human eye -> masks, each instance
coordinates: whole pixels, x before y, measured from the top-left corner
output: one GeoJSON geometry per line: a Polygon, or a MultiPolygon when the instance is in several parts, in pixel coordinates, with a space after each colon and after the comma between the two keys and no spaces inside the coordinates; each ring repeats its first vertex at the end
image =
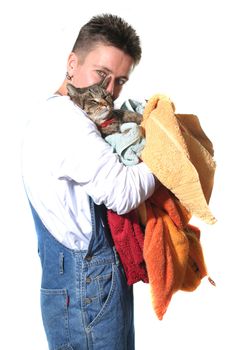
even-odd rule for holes
{"type": "Polygon", "coordinates": [[[107,75],[104,71],[100,70],[98,70],[96,71],[98,75],[102,78],[105,78],[107,75]]]}
{"type": "Polygon", "coordinates": [[[118,78],[117,80],[117,84],[121,86],[125,84],[127,81],[127,79],[125,78],[118,78]]]}

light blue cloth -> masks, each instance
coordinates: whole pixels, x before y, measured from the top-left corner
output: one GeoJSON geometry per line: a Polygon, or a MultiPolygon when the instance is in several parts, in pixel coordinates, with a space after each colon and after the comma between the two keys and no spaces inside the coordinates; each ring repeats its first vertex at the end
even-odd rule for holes
{"type": "Polygon", "coordinates": [[[142,102],[137,101],[132,99],[128,99],[122,104],[121,109],[126,110],[133,111],[138,113],[143,114],[145,108],[146,100],[144,103],[142,102]]]}
{"type": "Polygon", "coordinates": [[[145,138],[143,137],[141,127],[135,123],[131,122],[129,123],[123,123],[120,128],[120,132],[112,134],[113,135],[108,135],[105,139],[112,147],[114,151],[118,154],[122,162],[126,165],[134,165],[140,162],[139,158],[142,150],[143,150],[145,143],[145,138]]]}

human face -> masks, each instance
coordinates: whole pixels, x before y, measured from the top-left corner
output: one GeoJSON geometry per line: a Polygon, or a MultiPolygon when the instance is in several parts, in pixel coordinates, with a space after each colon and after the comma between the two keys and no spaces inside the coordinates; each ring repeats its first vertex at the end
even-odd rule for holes
{"type": "Polygon", "coordinates": [[[121,50],[115,47],[102,44],[97,44],[82,60],[76,53],[71,53],[68,60],[68,65],[67,69],[69,74],[72,78],[72,84],[77,87],[86,87],[99,82],[105,77],[109,75],[110,79],[106,89],[113,97],[114,101],[118,97],[124,84],[126,83],[133,68],[133,59],[121,50]]]}

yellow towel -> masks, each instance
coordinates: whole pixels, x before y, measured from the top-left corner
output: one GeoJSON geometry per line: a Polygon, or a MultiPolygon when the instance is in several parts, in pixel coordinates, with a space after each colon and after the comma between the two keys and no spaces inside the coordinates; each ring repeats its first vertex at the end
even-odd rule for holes
{"type": "Polygon", "coordinates": [[[198,119],[195,115],[175,114],[175,109],[174,105],[167,96],[161,95],[154,95],[147,103],[143,116],[142,126],[145,130],[146,144],[141,155],[142,160],[146,163],[161,183],[175,195],[191,214],[210,224],[216,223],[216,219],[211,212],[208,205],[212,190],[216,165],[213,159],[213,146],[211,142],[205,134],[201,127],[198,119]]]}

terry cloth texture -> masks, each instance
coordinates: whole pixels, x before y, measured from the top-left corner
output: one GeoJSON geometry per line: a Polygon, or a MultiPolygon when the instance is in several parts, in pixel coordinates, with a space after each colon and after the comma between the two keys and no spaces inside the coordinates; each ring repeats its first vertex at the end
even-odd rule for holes
{"type": "MultiPolygon", "coordinates": [[[[194,291],[199,285],[203,277],[207,276],[207,272],[200,240],[200,230],[196,227],[189,224],[192,214],[212,223],[215,219],[208,208],[208,204],[212,189],[215,166],[213,159],[213,147],[211,142],[204,133],[196,116],[192,115],[174,115],[174,106],[166,96],[157,95],[147,103],[142,125],[146,133],[146,145],[142,153],[143,159],[152,170],[161,183],[152,196],[136,210],[121,216],[108,210],[108,221],[113,240],[122,262],[126,274],[128,285],[141,281],[150,282],[153,306],[157,316],[161,320],[165,314],[174,293],[179,290],[194,291]],[[145,234],[141,227],[145,226],[145,234]]],[[[120,144],[120,148],[116,147],[116,153],[121,152],[122,139],[117,137],[115,142],[120,144]]],[[[120,159],[124,162],[124,156],[120,159]]]]}
{"type": "Polygon", "coordinates": [[[143,114],[145,108],[146,102],[147,101],[141,102],[131,99],[127,99],[121,106],[122,111],[123,110],[127,110],[139,113],[139,114],[143,114]]]}
{"type": "Polygon", "coordinates": [[[148,278],[147,274],[144,260],[143,255],[143,249],[144,235],[139,222],[137,213],[136,209],[127,214],[119,215],[112,211],[108,209],[107,216],[111,234],[117,251],[120,257],[126,276],[128,285],[131,285],[139,281],[148,282],[148,278]]]}
{"type": "Polygon", "coordinates": [[[207,275],[206,267],[200,242],[200,233],[199,229],[193,226],[189,225],[190,215],[188,211],[184,208],[171,192],[161,185],[159,189],[154,192],[153,196],[146,201],[147,215],[147,225],[146,223],[144,246],[143,251],[150,284],[152,299],[152,303],[157,316],[161,320],[167,309],[173,295],[177,290],[193,291],[198,287],[203,277],[207,275]]]}
{"type": "Polygon", "coordinates": [[[126,165],[134,165],[140,162],[139,158],[144,147],[145,143],[145,139],[142,131],[142,127],[133,122],[123,123],[120,128],[120,132],[114,133],[104,138],[111,145],[113,149],[119,156],[122,162],[126,165]]]}
{"type": "Polygon", "coordinates": [[[195,115],[183,114],[175,114],[175,109],[174,105],[169,98],[163,95],[155,95],[147,103],[144,111],[142,125],[145,130],[146,143],[141,155],[142,160],[146,163],[155,175],[164,186],[169,189],[192,214],[209,224],[213,224],[216,220],[208,206],[213,186],[214,176],[216,164],[213,158],[214,153],[212,144],[202,129],[198,119],[195,115]]]}

